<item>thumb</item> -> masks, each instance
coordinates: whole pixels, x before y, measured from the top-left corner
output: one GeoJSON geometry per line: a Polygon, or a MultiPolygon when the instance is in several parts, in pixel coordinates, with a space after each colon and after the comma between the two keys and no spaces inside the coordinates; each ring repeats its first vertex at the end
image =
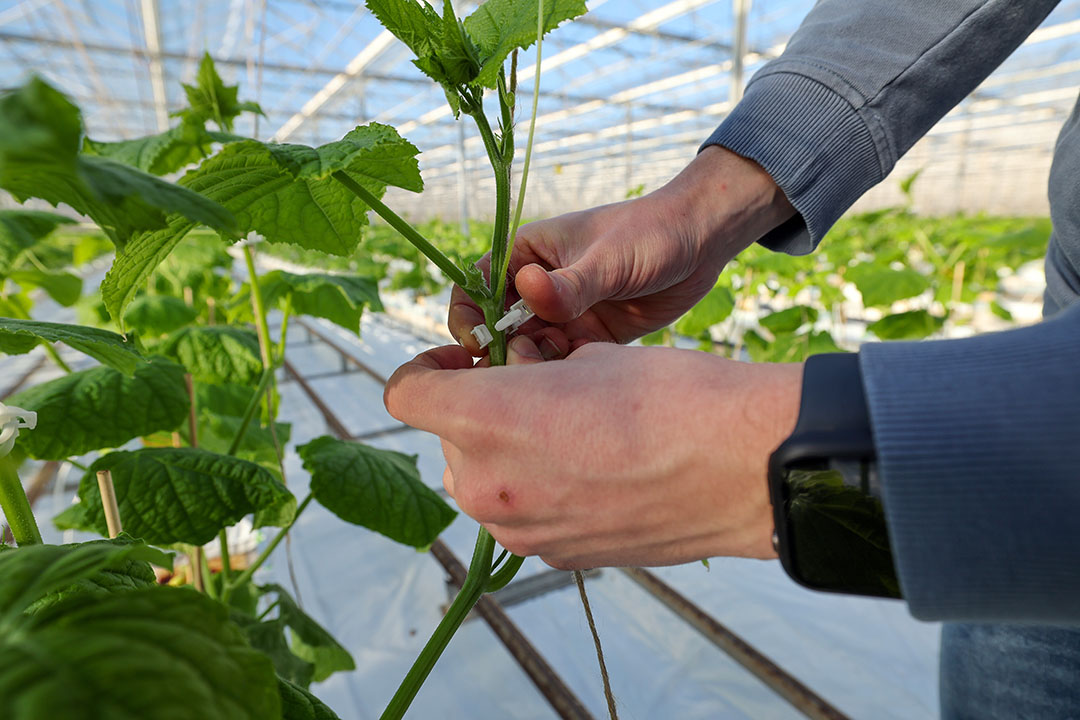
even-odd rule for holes
{"type": "Polygon", "coordinates": [[[545,359],[540,349],[534,341],[527,336],[519,336],[512,339],[507,346],[507,365],[525,365],[543,362],[545,359]]]}
{"type": "Polygon", "coordinates": [[[605,272],[597,253],[590,253],[568,267],[547,271],[538,264],[524,266],[515,277],[515,289],[533,311],[543,320],[554,323],[568,322],[578,317],[595,304],[609,297],[614,291],[609,280],[610,272],[605,272]]]}

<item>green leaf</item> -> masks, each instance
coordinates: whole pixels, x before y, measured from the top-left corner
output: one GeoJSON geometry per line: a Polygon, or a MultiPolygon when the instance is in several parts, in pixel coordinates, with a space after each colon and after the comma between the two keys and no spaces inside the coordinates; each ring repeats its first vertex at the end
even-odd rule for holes
{"type": "MultiPolygon", "coordinates": [[[[0,555],[0,630],[7,630],[25,610],[49,595],[94,576],[102,570],[126,567],[129,561],[151,562],[171,567],[171,558],[161,551],[123,535],[117,539],[69,546],[35,545],[20,548],[16,551],[0,555]]],[[[0,643],[6,633],[0,631],[0,643]]]]}
{"type": "Polygon", "coordinates": [[[930,287],[931,279],[914,270],[908,269],[897,270],[877,267],[865,263],[851,267],[846,277],[853,282],[862,295],[864,307],[887,307],[900,300],[920,295],[930,287]]]}
{"type": "Polygon", "coordinates": [[[691,337],[698,337],[708,333],[709,329],[729,317],[734,308],[735,303],[734,298],[729,288],[717,285],[687,313],[679,319],[675,325],[675,332],[691,337]]]}
{"type": "Polygon", "coordinates": [[[235,611],[232,616],[234,622],[240,627],[251,646],[265,654],[271,661],[279,678],[283,679],[300,687],[306,688],[310,685],[315,667],[309,662],[295,655],[290,648],[285,634],[286,626],[282,618],[261,622],[235,611]]]}
{"type": "MultiPolygon", "coordinates": [[[[353,253],[367,224],[368,206],[330,176],[335,172],[344,172],[379,198],[389,184],[419,193],[423,186],[416,157],[418,150],[387,126],[374,123],[356,128],[339,141],[316,148],[285,144],[267,144],[251,141],[233,143],[185,175],[178,183],[220,203],[234,213],[241,235],[255,231],[273,243],[287,243],[342,256],[353,253]]],[[[182,217],[172,216],[167,228],[137,235],[119,253],[101,288],[109,312],[118,318],[151,273],[196,225],[182,217]]]]}
{"type": "MultiPolygon", "coordinates": [[[[464,22],[465,28],[480,51],[482,67],[476,82],[487,87],[495,87],[499,72],[505,60],[515,48],[525,49],[537,41],[538,0],[486,0],[464,22]]],[[[545,0],[544,5],[544,33],[550,32],[564,21],[585,14],[587,10],[585,0],[545,0]]]]}
{"type": "MultiPolygon", "coordinates": [[[[212,452],[227,453],[242,423],[242,409],[238,415],[226,415],[214,413],[200,407],[198,411],[198,447],[212,452]]],[[[260,427],[256,421],[248,425],[235,453],[237,457],[260,463],[265,463],[276,469],[278,459],[273,436],[268,427],[260,427]]],[[[283,446],[288,443],[291,435],[291,424],[275,422],[274,429],[277,443],[283,446]]],[[[185,426],[181,426],[181,436],[187,441],[189,433],[185,426]]]]}
{"type": "Polygon", "coordinates": [[[990,311],[996,316],[1007,321],[1012,321],[1013,317],[1012,313],[1000,304],[996,299],[990,302],[990,311]]]}
{"type": "Polygon", "coordinates": [[[133,374],[136,368],[145,361],[133,342],[127,341],[119,335],[103,330],[80,326],[0,317],[0,353],[19,354],[27,352],[41,340],[52,342],[62,342],[73,348],[93,357],[99,361],[128,375],[133,374]]]}
{"type": "Polygon", "coordinates": [[[187,417],[189,406],[184,380],[184,368],[163,358],[156,358],[137,367],[133,376],[127,376],[111,367],[98,367],[69,374],[27,389],[10,398],[11,404],[38,412],[38,430],[22,434],[17,441],[31,457],[47,460],[60,460],[103,448],[119,447],[133,439],[159,431],[173,431],[187,417]]]}
{"type": "Polygon", "coordinates": [[[837,345],[834,339],[828,331],[810,332],[807,352],[807,356],[819,354],[832,353],[848,352],[837,345]]]}
{"type": "Polygon", "coordinates": [[[366,5],[384,27],[397,37],[419,57],[430,56],[438,44],[438,39],[441,33],[441,18],[429,3],[397,0],[366,0],[366,5]]]}
{"type": "Polygon", "coordinates": [[[815,322],[818,316],[818,310],[805,306],[796,306],[782,311],[774,312],[760,319],[758,323],[775,335],[793,333],[804,325],[815,322]]]}
{"type": "Polygon", "coordinates": [[[274,592],[278,606],[278,616],[289,628],[292,634],[292,650],[297,656],[313,665],[314,671],[312,679],[319,683],[334,673],[340,671],[350,671],[355,669],[355,662],[349,653],[317,622],[301,610],[286,590],[278,584],[269,584],[258,588],[265,594],[274,592]]]}
{"type": "Polygon", "coordinates": [[[179,298],[167,295],[144,295],[135,299],[127,309],[124,316],[125,325],[135,329],[145,337],[157,337],[172,332],[193,322],[197,316],[196,311],[179,298]]]}
{"type": "Polygon", "coordinates": [[[366,527],[401,543],[420,548],[428,547],[457,514],[438,495],[421,481],[416,465],[416,457],[323,436],[297,448],[305,467],[311,474],[311,491],[317,501],[345,521],[366,527]]]}
{"type": "Polygon", "coordinates": [[[281,696],[282,712],[282,720],[340,720],[339,716],[320,700],[308,691],[283,679],[279,678],[279,688],[281,696]]]}
{"type": "Polygon", "coordinates": [[[201,126],[208,121],[213,121],[221,130],[231,133],[235,118],[244,112],[250,112],[265,116],[259,105],[253,102],[238,102],[238,86],[226,86],[217,72],[212,58],[207,51],[203,57],[196,78],[196,85],[183,85],[190,107],[178,112],[188,122],[196,123],[201,126]]]}
{"type": "Polygon", "coordinates": [[[924,338],[941,329],[944,324],[944,318],[932,315],[926,309],[889,315],[869,325],[867,329],[882,340],[915,340],[924,338]]]}
{"type": "Polygon", "coordinates": [[[15,262],[22,253],[33,248],[38,242],[52,233],[56,227],[62,224],[73,224],[74,220],[51,213],[28,210],[0,210],[0,279],[7,276],[11,271],[15,262]]]}
{"type": "Polygon", "coordinates": [[[181,124],[159,134],[117,142],[99,142],[86,139],[82,149],[84,154],[105,157],[158,176],[176,172],[189,165],[198,162],[209,155],[214,140],[200,123],[185,119],[181,124]]]}
{"type": "MultiPolygon", "coordinates": [[[[258,280],[266,306],[290,307],[293,314],[324,318],[359,335],[361,315],[366,305],[376,311],[384,310],[378,295],[377,281],[354,275],[304,274],[300,275],[278,270],[266,274],[258,280]]],[[[246,285],[237,300],[240,307],[250,308],[250,287],[246,285]]]]}
{"type": "Polygon", "coordinates": [[[21,202],[34,196],[55,205],[64,203],[95,221],[121,249],[136,231],[165,227],[167,213],[176,213],[224,232],[232,232],[232,215],[216,203],[185,188],[177,186],[131,167],[105,158],[79,154],[83,122],[78,109],[59,92],[38,78],[32,78],[26,85],[0,95],[0,188],[6,189],[21,202]]]}
{"type": "Polygon", "coordinates": [[[257,336],[253,331],[231,326],[188,326],[173,333],[154,349],[180,362],[199,383],[233,383],[254,385],[262,373],[262,364],[257,336]]]}
{"type": "Polygon", "coordinates": [[[66,272],[44,271],[34,268],[28,268],[11,272],[9,278],[25,288],[40,287],[61,306],[69,307],[75,304],[81,295],[83,283],[82,278],[66,272]]]}
{"type": "Polygon", "coordinates": [[[14,720],[61,718],[68,720],[130,719],[167,717],[171,720],[264,720],[281,716],[280,690],[270,661],[247,644],[238,628],[229,621],[226,608],[205,596],[188,589],[152,587],[100,598],[89,595],[75,596],[25,620],[16,632],[0,635],[0,716],[14,720]]]}
{"type": "Polygon", "coordinates": [[[80,483],[79,496],[85,509],[83,528],[105,534],[107,530],[96,474],[99,470],[110,470],[117,495],[120,515],[125,531],[150,543],[162,545],[180,542],[201,545],[211,541],[221,529],[233,524],[249,513],[255,513],[255,526],[285,526],[291,520],[296,508],[295,497],[268,471],[255,463],[194,448],[144,448],[133,452],[119,451],[102,456],[90,468],[80,483]]]}

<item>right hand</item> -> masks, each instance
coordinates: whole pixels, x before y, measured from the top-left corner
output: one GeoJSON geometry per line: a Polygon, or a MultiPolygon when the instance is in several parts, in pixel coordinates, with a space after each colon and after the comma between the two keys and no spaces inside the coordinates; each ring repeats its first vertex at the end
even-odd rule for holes
{"type": "MultiPolygon", "coordinates": [[[[720,271],[731,258],[795,212],[768,174],[754,163],[716,146],[704,149],[682,173],[660,189],[644,197],[527,224],[520,228],[510,258],[508,304],[522,297],[538,317],[523,327],[522,333],[532,335],[546,327],[558,328],[575,347],[591,340],[624,343],[672,323],[712,289],[720,271]]],[[[481,312],[460,288],[453,289],[448,322],[452,335],[476,356],[482,353],[469,331],[484,320],[481,312]]],[[[478,264],[486,273],[490,267],[487,255],[478,264]]]]}

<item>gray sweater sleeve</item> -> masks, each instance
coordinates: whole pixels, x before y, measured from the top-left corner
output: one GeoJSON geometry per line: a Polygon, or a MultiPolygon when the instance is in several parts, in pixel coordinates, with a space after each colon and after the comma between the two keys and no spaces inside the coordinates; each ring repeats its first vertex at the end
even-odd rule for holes
{"type": "Polygon", "coordinates": [[[749,83],[744,98],[703,145],[721,145],[764,166],[800,214],[795,219],[763,238],[762,245],[793,254],[808,254],[845,210],[889,173],[899,157],[998,66],[1050,12],[1059,0],[820,0],[795,33],[782,56],[764,66],[749,83]]]}

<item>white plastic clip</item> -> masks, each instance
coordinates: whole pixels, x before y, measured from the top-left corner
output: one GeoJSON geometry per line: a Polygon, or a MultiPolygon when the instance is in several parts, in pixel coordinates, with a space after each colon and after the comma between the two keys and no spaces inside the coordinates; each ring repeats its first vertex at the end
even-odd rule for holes
{"type": "Polygon", "coordinates": [[[21,429],[35,430],[37,423],[37,413],[12,406],[7,406],[0,402],[0,458],[9,454],[21,429]]]}
{"type": "Polygon", "coordinates": [[[483,349],[492,342],[493,336],[485,324],[479,324],[472,329],[471,333],[476,340],[480,348],[483,349]]]}
{"type": "Polygon", "coordinates": [[[535,316],[526,304],[524,300],[518,300],[509,310],[494,326],[497,331],[504,331],[513,332],[526,322],[535,316]]]}

